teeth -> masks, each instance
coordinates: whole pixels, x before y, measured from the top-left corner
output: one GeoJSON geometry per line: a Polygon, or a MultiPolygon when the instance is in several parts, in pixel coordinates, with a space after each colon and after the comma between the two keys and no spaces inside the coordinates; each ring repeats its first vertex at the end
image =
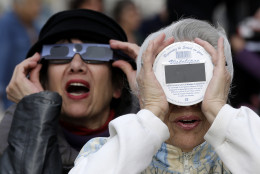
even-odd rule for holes
{"type": "Polygon", "coordinates": [[[88,89],[87,85],[84,84],[79,82],[72,82],[74,83],[70,83],[66,90],[68,90],[66,91],[72,95],[77,96],[78,96],[83,94],[89,92],[89,87],[88,89]]]}
{"type": "Polygon", "coordinates": [[[78,96],[82,94],[83,93],[70,93],[71,95],[78,96]]]}
{"type": "Polygon", "coordinates": [[[80,86],[85,87],[87,86],[81,83],[71,83],[70,86],[80,86]]]}

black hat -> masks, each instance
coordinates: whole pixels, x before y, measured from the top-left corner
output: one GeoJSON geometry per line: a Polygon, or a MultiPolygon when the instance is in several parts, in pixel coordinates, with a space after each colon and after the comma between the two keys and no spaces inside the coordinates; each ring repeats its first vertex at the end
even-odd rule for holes
{"type": "Polygon", "coordinates": [[[84,9],[79,9],[75,10],[70,10],[59,12],[55,14],[51,17],[49,19],[43,27],[40,32],[38,40],[31,48],[27,53],[27,57],[31,56],[36,52],[40,52],[42,48],[43,44],[52,44],[56,42],[61,39],[72,38],[78,38],[82,40],[86,39],[86,40],[97,43],[103,43],[108,44],[110,39],[114,39],[122,41],[127,41],[126,35],[122,28],[112,19],[104,14],[95,11],[84,9]]]}

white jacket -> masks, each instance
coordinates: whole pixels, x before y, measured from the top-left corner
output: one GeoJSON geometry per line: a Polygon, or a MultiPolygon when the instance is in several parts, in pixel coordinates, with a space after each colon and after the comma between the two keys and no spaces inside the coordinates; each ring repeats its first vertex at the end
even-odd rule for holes
{"type": "MultiPolygon", "coordinates": [[[[130,114],[119,117],[111,122],[109,126],[110,136],[108,139],[100,139],[99,142],[90,140],[82,149],[75,162],[75,166],[68,174],[137,174],[142,172],[151,163],[153,156],[158,150],[163,142],[169,138],[169,132],[167,126],[151,112],[147,110],[142,110],[135,114],[130,114]]],[[[224,163],[231,172],[237,174],[255,174],[260,173],[260,117],[251,110],[245,107],[241,107],[240,109],[235,109],[226,104],[220,111],[210,128],[205,136],[205,140],[212,145],[219,156],[224,163]]]]}

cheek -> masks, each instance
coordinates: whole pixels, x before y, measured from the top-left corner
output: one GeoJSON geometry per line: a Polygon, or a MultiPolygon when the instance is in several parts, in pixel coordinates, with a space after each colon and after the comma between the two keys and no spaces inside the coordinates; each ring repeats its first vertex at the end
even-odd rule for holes
{"type": "Polygon", "coordinates": [[[64,69],[63,66],[59,65],[49,65],[47,73],[48,75],[48,80],[46,85],[46,89],[51,91],[55,91],[58,92],[58,87],[61,86],[57,84],[61,84],[61,78],[63,70],[64,69]]]}
{"type": "Polygon", "coordinates": [[[112,94],[113,92],[113,90],[114,86],[113,88],[112,78],[110,73],[106,73],[102,75],[104,76],[100,78],[100,84],[102,84],[102,87],[104,91],[108,91],[106,92],[112,94]]]}
{"type": "Polygon", "coordinates": [[[101,85],[102,83],[102,87],[106,88],[110,88],[108,87],[112,86],[112,74],[110,69],[108,65],[104,64],[105,65],[97,65],[89,66],[89,69],[92,73],[92,75],[95,79],[96,83],[101,85]]]}
{"type": "Polygon", "coordinates": [[[114,91],[114,86],[112,80],[112,73],[108,66],[103,66],[103,68],[99,70],[101,71],[96,72],[96,84],[99,88],[98,92],[99,91],[104,91],[104,95],[105,95],[110,98],[111,97],[112,97],[115,90],[114,91]]]}

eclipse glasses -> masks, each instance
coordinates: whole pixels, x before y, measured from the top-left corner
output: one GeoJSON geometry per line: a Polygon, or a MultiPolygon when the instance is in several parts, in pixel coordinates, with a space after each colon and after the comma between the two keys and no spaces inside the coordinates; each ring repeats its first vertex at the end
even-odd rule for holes
{"type": "Polygon", "coordinates": [[[75,54],[79,54],[84,61],[84,62],[89,63],[101,63],[113,61],[122,59],[128,61],[131,59],[131,58],[122,52],[118,50],[112,50],[109,44],[105,44],[75,43],[68,43],[64,44],[59,44],[43,45],[42,51],[41,54],[41,62],[47,59],[49,63],[56,64],[63,64],[68,63],[71,61],[75,54]]]}

